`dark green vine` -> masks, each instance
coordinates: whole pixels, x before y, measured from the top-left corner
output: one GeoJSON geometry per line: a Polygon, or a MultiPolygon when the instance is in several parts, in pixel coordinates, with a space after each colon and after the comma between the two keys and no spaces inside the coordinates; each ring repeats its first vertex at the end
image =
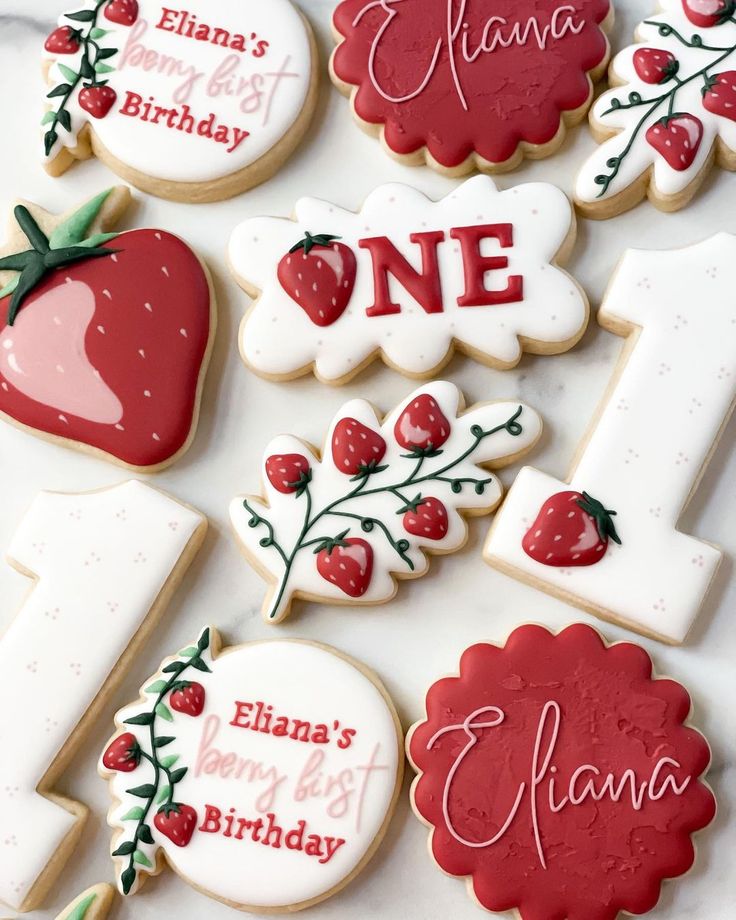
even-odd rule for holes
{"type": "Polygon", "coordinates": [[[124,720],[125,725],[149,727],[150,753],[139,746],[137,756],[151,764],[154,772],[153,781],[127,790],[127,794],[145,800],[144,805],[134,807],[123,816],[122,820],[137,821],[134,836],[119,846],[112,855],[116,857],[130,857],[128,865],[121,875],[121,883],[124,895],[129,894],[136,880],[136,865],[153,868],[149,859],[139,848],[139,843],[153,844],[154,840],[148,820],[153,804],[159,805],[158,811],[167,814],[180,811],[174,798],[175,788],[184,778],[188,771],[186,767],[173,769],[178,759],[178,755],[160,756],[160,751],[175,741],[175,736],[157,735],[156,719],[172,722],[174,718],[164,700],[169,694],[187,687],[188,683],[182,680],[182,676],[188,669],[192,668],[211,674],[211,670],[201,657],[210,645],[210,632],[207,628],[200,637],[197,646],[189,647],[180,653],[180,658],[163,668],[163,673],[172,675],[167,680],[161,679],[146,688],[145,692],[155,697],[150,710],[124,720]],[[165,785],[160,788],[162,776],[166,779],[165,785]]]}
{"type": "Polygon", "coordinates": [[[252,529],[263,525],[268,533],[258,544],[263,548],[274,548],[283,560],[285,569],[268,615],[271,619],[276,617],[285,593],[293,564],[300,551],[315,546],[314,554],[343,544],[350,531],[349,527],[336,537],[324,536],[307,538],[318,523],[329,517],[338,517],[356,520],[364,533],[371,533],[377,526],[392,548],[411,572],[415,569],[414,563],[407,554],[411,544],[406,540],[395,540],[387,526],[375,518],[341,510],[342,506],[353,500],[382,494],[393,494],[402,504],[397,514],[403,513],[411,505],[418,506],[422,500],[421,493],[410,501],[401,491],[424,483],[439,482],[449,484],[453,494],[461,494],[465,486],[472,485],[477,495],[482,495],[494,478],[477,479],[469,477],[453,477],[447,475],[474,453],[482,441],[502,431],[516,438],[524,432],[519,419],[524,411],[521,406],[506,422],[488,431],[475,424],[469,429],[474,442],[458,457],[436,470],[420,475],[426,461],[444,454],[442,450],[419,450],[402,456],[403,459],[416,460],[412,473],[399,482],[367,489],[371,479],[377,473],[387,470],[387,466],[365,467],[351,481],[357,483],[348,494],[335,500],[314,515],[312,496],[308,484],[299,494],[305,496],[305,509],[303,526],[292,550],[288,553],[278,542],[272,525],[244,499],[244,507],[250,515],[249,525],[252,529]]]}

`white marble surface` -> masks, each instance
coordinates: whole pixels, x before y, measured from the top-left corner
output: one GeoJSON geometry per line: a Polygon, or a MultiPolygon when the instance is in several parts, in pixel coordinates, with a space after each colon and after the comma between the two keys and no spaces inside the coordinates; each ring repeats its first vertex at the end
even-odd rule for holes
{"type": "MultiPolygon", "coordinates": [[[[246,301],[225,270],[224,253],[230,228],[248,215],[289,213],[296,196],[306,192],[356,206],[381,181],[404,180],[437,197],[454,185],[426,171],[400,168],[352,124],[346,101],[325,80],[319,114],[303,148],[272,182],[232,202],[197,208],[138,196],[131,223],[167,227],[193,242],[214,269],[220,301],[220,331],[204,399],[202,424],[194,448],[183,461],[154,481],[207,513],[213,525],[206,545],[147,651],[134,668],[62,782],[62,791],[88,803],[94,811],[76,854],[49,900],[48,909],[32,916],[48,920],[88,884],[112,878],[104,816],[108,794],[93,765],[109,734],[113,709],[134,697],[136,688],[166,654],[196,634],[204,620],[218,624],[232,643],[274,634],[259,618],[264,585],[237,552],[227,523],[228,500],[239,491],[255,489],[262,446],[275,434],[290,430],[318,442],[333,412],[349,397],[363,394],[387,409],[410,389],[408,381],[377,365],[344,390],[328,389],[311,379],[285,385],[268,384],[245,372],[236,350],[236,329],[246,301]]],[[[489,521],[473,521],[470,542],[464,553],[436,561],[429,577],[403,586],[396,602],[371,611],[302,605],[280,633],[327,641],[364,660],[384,678],[407,726],[422,713],[422,693],[435,678],[454,669],[463,648],[482,639],[502,640],[514,626],[533,619],[555,627],[587,617],[485,567],[479,554],[489,521]]],[[[736,829],[733,819],[736,741],[736,624],[736,585],[732,561],[725,561],[701,619],[686,646],[676,650],[645,641],[661,670],[690,686],[698,722],[714,746],[712,778],[722,808],[716,826],[700,841],[700,860],[691,876],[666,887],[651,920],[725,920],[734,916],[736,829]]],[[[38,64],[38,48],[59,8],[58,0],[0,0],[0,113],[2,117],[0,212],[19,194],[60,210],[115,181],[100,163],[81,164],[57,181],[42,172],[36,146],[42,88],[38,64]]],[[[622,343],[593,325],[578,348],[560,358],[528,357],[514,372],[496,373],[458,357],[445,372],[473,401],[500,396],[522,397],[544,413],[549,429],[534,464],[556,475],[564,475],[580,438],[604,390],[622,343]]],[[[460,920],[482,916],[458,883],[435,870],[425,851],[426,832],[411,815],[405,795],[382,849],[365,873],[340,895],[309,913],[316,920],[372,915],[390,920],[460,920]]],[[[647,204],[613,222],[582,223],[571,267],[597,305],[618,258],[626,246],[669,248],[695,242],[720,229],[735,229],[736,176],[715,172],[694,205],[677,215],[662,215],[647,204]]],[[[0,547],[4,547],[35,493],[42,488],[79,492],[126,478],[112,466],[48,445],[7,426],[0,426],[0,547]]],[[[687,531],[722,544],[730,560],[736,557],[733,493],[736,482],[736,425],[731,424],[684,522],[687,531]]],[[[114,915],[121,920],[227,918],[231,910],[204,899],[168,872],[114,915]]],[[[576,165],[594,144],[585,126],[574,132],[560,155],[499,179],[502,188],[524,179],[551,180],[570,192],[576,165]]],[[[24,578],[0,566],[0,627],[12,617],[29,587],[24,578]]],[[[622,1],[613,42],[627,44],[636,22],[651,11],[649,0],[622,1]]],[[[324,54],[331,45],[328,24],[333,0],[300,0],[318,29],[324,54]]],[[[623,630],[604,627],[609,638],[633,638],[623,630]]],[[[9,691],[0,690],[0,705],[8,705],[9,691]]]]}

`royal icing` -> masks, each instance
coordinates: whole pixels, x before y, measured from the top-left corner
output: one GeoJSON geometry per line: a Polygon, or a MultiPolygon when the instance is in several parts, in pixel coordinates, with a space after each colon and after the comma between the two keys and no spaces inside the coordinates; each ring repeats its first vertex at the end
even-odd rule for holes
{"type": "Polygon", "coordinates": [[[628,193],[627,204],[634,204],[646,193],[647,181],[657,199],[673,199],[673,204],[683,205],[696,190],[695,183],[711,163],[714,144],[719,144],[733,158],[736,148],[736,24],[731,0],[661,0],[662,12],[649,17],[636,31],[637,42],[617,55],[612,66],[619,86],[599,97],[590,115],[594,126],[613,138],[605,141],[584,164],[576,183],[576,198],[584,209],[628,193]],[[635,195],[629,188],[643,178],[635,195]]]}
{"type": "Polygon", "coordinates": [[[326,647],[291,641],[253,643],[218,654],[218,635],[207,628],[196,643],[168,660],[144,687],[141,700],[117,713],[118,732],[103,754],[101,768],[110,781],[114,804],[108,819],[116,832],[112,850],[121,892],[134,894],[149,875],[159,872],[164,860],[191,884],[228,904],[255,909],[295,909],[328,897],[366,863],[394,808],[403,771],[402,738],[396,713],[381,686],[357,666],[326,647]]]}
{"type": "Polygon", "coordinates": [[[228,255],[235,274],[258,297],[241,328],[241,353],[249,367],[269,377],[290,377],[313,369],[321,379],[332,382],[348,379],[378,354],[403,373],[429,376],[448,360],[454,346],[495,366],[514,366],[524,350],[547,353],[564,351],[574,345],[585,329],[588,313],[587,299],[574,280],[554,264],[573,229],[571,206],[564,193],[552,185],[533,183],[499,192],[491,178],[480,176],[469,180],[437,203],[407,185],[389,184],[374,190],[357,214],[316,199],[301,199],[296,206],[296,221],[272,218],[248,219],[234,231],[228,255]]]}
{"type": "Polygon", "coordinates": [[[485,548],[490,563],[603,617],[622,621],[629,627],[676,644],[684,640],[710,586],[722,555],[714,545],[677,531],[678,519],[697,485],[736,398],[736,312],[732,305],[736,238],[725,233],[690,248],[667,252],[628,251],[621,263],[599,315],[602,325],[622,335],[629,329],[631,337],[617,380],[584,448],[569,485],[528,467],[521,471],[496,519],[485,548]],[[583,491],[601,507],[588,505],[587,517],[595,519],[597,534],[576,544],[582,530],[566,529],[567,518],[581,525],[587,512],[579,505],[583,491]],[[548,528],[540,511],[551,498],[555,507],[548,528]],[[576,493],[564,514],[560,493],[576,493]],[[577,553],[589,553],[592,543],[599,559],[574,558],[577,553]],[[610,539],[609,523],[622,543],[610,539]]]}
{"type": "Polygon", "coordinates": [[[303,17],[288,0],[234,4],[226,0],[190,0],[184,5],[170,5],[154,0],[140,0],[115,16],[115,7],[126,0],[81,0],[74,9],[59,18],[59,27],[46,41],[45,51],[50,70],[49,112],[44,119],[46,157],[49,164],[63,156],[84,156],[78,147],[81,132],[92,127],[95,149],[101,148],[126,169],[156,179],[182,183],[211,183],[240,172],[271,153],[296,124],[309,100],[313,66],[310,32],[303,17]]]}
{"type": "Polygon", "coordinates": [[[0,265],[11,280],[0,294],[0,414],[30,430],[97,451],[132,468],[160,467],[174,461],[188,446],[196,425],[199,399],[215,327],[214,304],[207,275],[195,253],[181,240],[159,229],[89,235],[112,192],[97,196],[46,235],[38,225],[39,209],[15,208],[15,237],[0,265]],[[46,267],[49,252],[57,261],[46,267]]]}
{"type": "Polygon", "coordinates": [[[79,724],[103,688],[111,688],[110,675],[161,600],[159,595],[172,578],[180,575],[203,536],[207,524],[201,515],[143,483],[132,481],[104,491],[80,495],[40,493],[18,529],[9,548],[10,563],[38,580],[34,589],[0,641],[0,658],[6,695],[23,703],[0,707],[0,732],[7,755],[0,762],[0,841],[5,841],[0,862],[0,899],[15,909],[31,909],[35,903],[34,886],[51,862],[58,873],[64,864],[59,851],[79,833],[85,807],[53,794],[54,783],[75,754],[69,738],[80,739],[79,724]]]}
{"type": "Polygon", "coordinates": [[[461,394],[451,382],[432,382],[415,391],[381,422],[370,404],[362,400],[348,401],[332,422],[321,457],[304,442],[287,434],[272,440],[264,455],[264,497],[237,497],[230,506],[232,524],[249,560],[274,583],[264,602],[264,618],[276,623],[288,616],[294,598],[317,599],[333,603],[380,603],[391,599],[397,591],[396,577],[418,577],[428,570],[427,554],[457,551],[466,542],[467,528],[461,512],[488,513],[498,505],[503,491],[498,479],[482,467],[504,465],[534,447],[541,433],[542,421],[534,410],[517,402],[496,402],[478,406],[462,415],[461,394]]]}
{"type": "Polygon", "coordinates": [[[89,889],[82,894],[58,916],[56,920],[103,920],[108,914],[115,896],[115,891],[110,885],[100,884],[89,889]]]}
{"type": "Polygon", "coordinates": [[[418,775],[411,793],[416,812],[432,830],[431,852],[441,869],[452,875],[469,878],[475,898],[489,911],[516,909],[525,920],[559,917],[613,920],[623,911],[639,915],[656,906],[662,880],[684,874],[695,860],[690,836],[710,824],[715,814],[715,799],[701,778],[709,766],[710,752],[704,737],[684,724],[691,708],[688,693],[674,681],[652,679],[652,662],[640,646],[621,644],[608,648],[592,628],[575,624],[556,636],[539,626],[524,626],[513,632],[504,648],[477,644],[463,653],[459,675],[436,682],[426,696],[427,717],[412,728],[406,748],[418,775]]]}
{"type": "Polygon", "coordinates": [[[565,123],[582,118],[592,97],[591,72],[598,74],[605,65],[610,49],[601,27],[611,14],[610,0],[533,0],[498,0],[490,11],[487,4],[474,0],[343,0],[334,12],[333,26],[341,42],[332,59],[333,77],[341,88],[352,92],[353,108],[362,122],[379,129],[390,152],[415,159],[423,151],[431,165],[462,171],[519,162],[524,145],[538,146],[561,142],[565,123]]]}

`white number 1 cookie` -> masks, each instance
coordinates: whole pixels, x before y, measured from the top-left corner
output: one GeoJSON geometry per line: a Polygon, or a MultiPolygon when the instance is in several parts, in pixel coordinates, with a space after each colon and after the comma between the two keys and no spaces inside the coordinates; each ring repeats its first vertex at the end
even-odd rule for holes
{"type": "Polygon", "coordinates": [[[44,58],[48,81],[47,110],[43,120],[45,166],[52,175],[61,175],[74,161],[96,155],[124,179],[144,190],[173,200],[208,201],[231,197],[269,178],[295,149],[311,121],[317,97],[317,54],[310,26],[289,0],[192,0],[176,6],[156,0],[78,0],[59,19],[58,27],[46,38],[44,58]]]}

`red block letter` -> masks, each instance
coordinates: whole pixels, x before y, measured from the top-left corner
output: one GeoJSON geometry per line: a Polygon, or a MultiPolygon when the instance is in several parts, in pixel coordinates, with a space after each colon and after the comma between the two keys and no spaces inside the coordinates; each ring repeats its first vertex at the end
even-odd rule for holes
{"type": "Polygon", "coordinates": [[[382,237],[360,240],[359,246],[370,251],[372,257],[375,295],[375,303],[366,310],[367,316],[381,316],[401,313],[401,305],[392,303],[389,290],[388,273],[392,274],[414,298],[428,314],[443,312],[442,293],[437,254],[437,245],[445,239],[444,231],[435,231],[411,234],[409,239],[420,246],[422,254],[422,273],[417,272],[387,237],[382,237]]]}
{"type": "Polygon", "coordinates": [[[523,301],[523,277],[519,275],[509,276],[506,288],[499,290],[488,290],[485,285],[485,272],[508,268],[508,258],[504,256],[485,257],[481,255],[480,243],[483,239],[494,238],[499,241],[501,248],[513,247],[513,226],[509,224],[492,224],[451,229],[450,236],[459,241],[462,250],[465,284],[465,294],[458,299],[458,307],[491,306],[523,301]]]}

